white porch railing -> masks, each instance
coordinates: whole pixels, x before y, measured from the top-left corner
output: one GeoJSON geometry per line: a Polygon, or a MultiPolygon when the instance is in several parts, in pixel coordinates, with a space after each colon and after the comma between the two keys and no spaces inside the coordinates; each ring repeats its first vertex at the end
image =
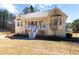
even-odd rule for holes
{"type": "Polygon", "coordinates": [[[37,26],[33,25],[29,25],[24,28],[26,29],[33,29],[34,27],[38,27],[40,31],[41,30],[45,30],[48,29],[48,26],[37,26]]]}

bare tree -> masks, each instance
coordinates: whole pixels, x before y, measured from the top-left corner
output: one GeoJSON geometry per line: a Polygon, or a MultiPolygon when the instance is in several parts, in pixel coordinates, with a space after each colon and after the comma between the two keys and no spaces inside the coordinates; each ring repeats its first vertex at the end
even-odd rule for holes
{"type": "Polygon", "coordinates": [[[59,20],[61,15],[59,14],[55,14],[51,16],[54,18],[51,19],[50,24],[51,29],[53,32],[53,36],[56,36],[56,34],[58,26],[58,20],[59,20]]]}
{"type": "Polygon", "coordinates": [[[58,19],[51,19],[50,23],[50,27],[53,32],[53,36],[56,36],[56,33],[58,25],[58,19]]]}

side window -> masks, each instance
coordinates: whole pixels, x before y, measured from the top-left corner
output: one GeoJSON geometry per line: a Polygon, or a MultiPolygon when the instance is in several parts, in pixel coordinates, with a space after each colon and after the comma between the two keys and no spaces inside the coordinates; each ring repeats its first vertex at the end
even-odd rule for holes
{"type": "Polygon", "coordinates": [[[17,22],[17,26],[19,26],[19,22],[17,22]]]}
{"type": "Polygon", "coordinates": [[[60,22],[59,25],[62,25],[62,20],[60,18],[60,22]]]}

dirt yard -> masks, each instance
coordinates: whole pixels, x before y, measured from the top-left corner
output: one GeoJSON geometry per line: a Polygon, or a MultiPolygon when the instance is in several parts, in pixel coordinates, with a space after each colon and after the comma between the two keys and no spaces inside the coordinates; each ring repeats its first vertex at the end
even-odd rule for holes
{"type": "Polygon", "coordinates": [[[26,54],[34,55],[38,55],[36,54],[41,55],[52,55],[50,54],[57,55],[63,55],[61,54],[65,55],[72,54],[78,55],[79,53],[79,43],[70,42],[62,41],[53,41],[39,40],[21,40],[13,39],[5,38],[5,36],[11,34],[7,32],[6,33],[4,32],[0,32],[0,54],[3,55],[28,55],[26,54]]]}
{"type": "Polygon", "coordinates": [[[78,37],[79,39],[79,33],[72,33],[73,35],[73,37],[78,37]]]}

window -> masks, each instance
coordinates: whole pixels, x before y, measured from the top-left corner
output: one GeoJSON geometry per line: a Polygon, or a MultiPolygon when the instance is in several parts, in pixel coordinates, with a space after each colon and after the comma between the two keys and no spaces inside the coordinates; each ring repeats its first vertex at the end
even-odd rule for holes
{"type": "Polygon", "coordinates": [[[62,25],[62,22],[60,18],[60,22],[59,25],[62,25]]]}
{"type": "Polygon", "coordinates": [[[30,22],[28,22],[28,25],[30,25],[30,22]]]}
{"type": "Polygon", "coordinates": [[[53,21],[53,25],[56,25],[54,26],[58,25],[58,19],[54,19],[53,21]]]}
{"type": "Polygon", "coordinates": [[[21,21],[21,25],[22,27],[22,23],[21,21]]]}
{"type": "Polygon", "coordinates": [[[25,25],[27,22],[28,21],[25,21],[25,25]]]}
{"type": "Polygon", "coordinates": [[[21,19],[16,19],[19,20],[21,19]]]}
{"type": "Polygon", "coordinates": [[[37,21],[35,22],[36,24],[37,27],[37,21]]]}
{"type": "Polygon", "coordinates": [[[17,26],[19,26],[19,22],[17,22],[17,26]]]}
{"type": "Polygon", "coordinates": [[[31,25],[34,25],[34,22],[32,20],[31,25]]]}

